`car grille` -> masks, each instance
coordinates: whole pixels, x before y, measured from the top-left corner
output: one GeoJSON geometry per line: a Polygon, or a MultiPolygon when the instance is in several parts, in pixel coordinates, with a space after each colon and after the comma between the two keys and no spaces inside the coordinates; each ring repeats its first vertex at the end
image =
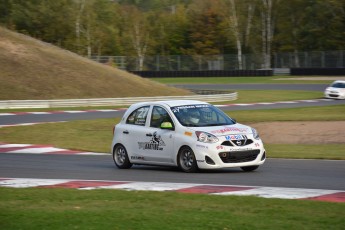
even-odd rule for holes
{"type": "Polygon", "coordinates": [[[225,141],[220,145],[229,146],[235,146],[229,141],[225,141]]]}
{"type": "Polygon", "coordinates": [[[339,97],[339,95],[333,94],[329,94],[330,97],[339,97]]]}
{"type": "Polygon", "coordinates": [[[260,152],[260,150],[258,149],[256,150],[239,151],[227,152],[223,152],[219,153],[219,155],[221,159],[224,163],[237,163],[253,161],[256,159],[260,152]]]}
{"type": "Polygon", "coordinates": [[[225,141],[220,145],[229,146],[245,146],[253,143],[253,140],[249,139],[245,139],[247,140],[238,140],[238,143],[236,140],[230,141],[225,141]]]}

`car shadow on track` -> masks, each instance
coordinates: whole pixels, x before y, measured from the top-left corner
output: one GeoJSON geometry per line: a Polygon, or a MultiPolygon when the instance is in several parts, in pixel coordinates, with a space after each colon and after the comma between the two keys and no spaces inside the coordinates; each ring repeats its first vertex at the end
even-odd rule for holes
{"type": "MultiPolygon", "coordinates": [[[[177,167],[161,166],[154,166],[134,165],[130,170],[154,171],[169,172],[185,173],[177,167]]],[[[208,170],[202,169],[204,170],[199,169],[197,172],[197,173],[208,174],[215,174],[222,173],[220,174],[229,173],[255,173],[255,171],[251,172],[245,172],[239,168],[233,168],[229,169],[220,169],[208,170]]]]}

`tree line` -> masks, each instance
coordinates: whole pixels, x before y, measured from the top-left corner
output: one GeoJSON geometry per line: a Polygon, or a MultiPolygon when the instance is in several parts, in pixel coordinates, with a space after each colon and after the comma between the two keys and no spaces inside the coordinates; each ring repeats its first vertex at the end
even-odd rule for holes
{"type": "Polygon", "coordinates": [[[237,54],[239,69],[242,69],[242,54],[261,54],[264,61],[264,68],[270,68],[271,53],[278,52],[290,52],[336,50],[345,50],[345,0],[339,0],[195,0],[24,0],[0,0],[0,23],[6,27],[56,45],[82,55],[89,57],[93,55],[128,56],[135,56],[142,64],[146,55],[202,55],[237,54]]]}

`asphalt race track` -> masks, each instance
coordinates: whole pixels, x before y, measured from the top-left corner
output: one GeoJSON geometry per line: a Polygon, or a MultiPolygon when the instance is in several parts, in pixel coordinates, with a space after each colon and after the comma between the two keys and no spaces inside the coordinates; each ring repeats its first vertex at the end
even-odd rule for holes
{"type": "Polygon", "coordinates": [[[45,155],[23,154],[0,154],[0,177],[17,178],[67,179],[130,181],[153,182],[188,183],[214,184],[225,185],[240,185],[281,187],[298,188],[321,189],[345,190],[344,175],[345,177],[345,161],[307,160],[268,159],[257,171],[251,172],[243,172],[240,168],[212,171],[202,171],[199,173],[185,173],[173,167],[143,166],[134,166],[130,169],[122,170],[117,168],[114,164],[111,156],[86,156],[64,155],[45,155]]]}
{"type": "MultiPolygon", "coordinates": [[[[116,169],[111,156],[92,156],[58,155],[10,154],[0,153],[0,178],[31,178],[64,179],[105,180],[159,182],[215,184],[228,185],[242,185],[299,188],[345,190],[345,161],[311,160],[269,159],[256,172],[244,172],[239,168],[211,171],[203,171],[199,173],[189,174],[181,172],[176,168],[147,166],[135,166],[128,170],[116,169]]],[[[121,111],[66,113],[38,114],[4,115],[0,116],[0,125],[11,125],[20,123],[64,121],[120,117],[125,111],[121,111]]],[[[315,101],[301,101],[297,103],[282,103],[268,104],[262,103],[237,106],[230,105],[220,108],[227,111],[236,110],[286,108],[313,106],[340,105],[345,104],[345,100],[319,100],[315,101]]],[[[227,89],[275,89],[312,90],[323,91],[326,86],[311,84],[306,85],[288,84],[250,84],[251,85],[212,85],[212,89],[222,90],[227,89]]],[[[211,85],[198,85],[197,87],[206,87],[203,89],[211,89],[211,85]]],[[[192,85],[183,85],[184,88],[192,88],[192,85]]]]}

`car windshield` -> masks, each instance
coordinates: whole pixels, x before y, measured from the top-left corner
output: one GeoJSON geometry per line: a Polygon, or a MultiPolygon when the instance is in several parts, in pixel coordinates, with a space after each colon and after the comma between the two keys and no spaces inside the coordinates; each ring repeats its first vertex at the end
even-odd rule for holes
{"type": "Polygon", "coordinates": [[[212,105],[206,104],[197,104],[193,105],[189,105],[177,106],[170,108],[181,125],[189,127],[203,127],[212,126],[231,125],[236,123],[236,122],[219,109],[212,105]]]}
{"type": "Polygon", "coordinates": [[[337,82],[336,82],[332,84],[331,87],[338,88],[345,88],[345,83],[337,82]]]}

